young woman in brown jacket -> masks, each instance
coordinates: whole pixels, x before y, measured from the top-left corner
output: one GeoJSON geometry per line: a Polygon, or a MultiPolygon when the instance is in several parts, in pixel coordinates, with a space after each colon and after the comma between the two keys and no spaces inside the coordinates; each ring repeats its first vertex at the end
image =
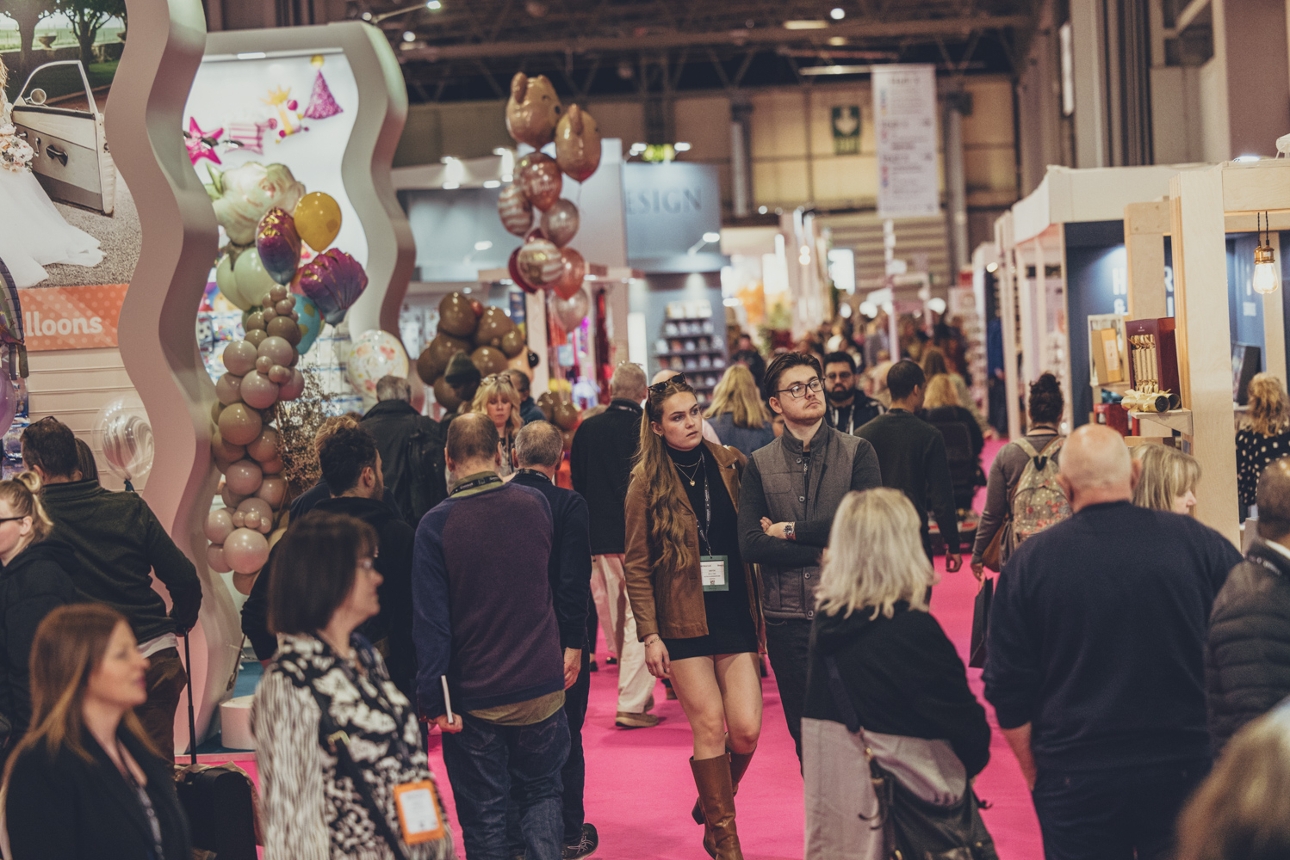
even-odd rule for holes
{"type": "Polygon", "coordinates": [[[679,375],[650,387],[642,420],[639,454],[626,499],[626,542],[624,563],[628,592],[650,672],[658,678],[669,678],[694,732],[694,754],[690,762],[700,797],[693,816],[705,825],[704,848],[717,860],[742,860],[732,797],[758,743],[763,704],[757,657],[761,649],[762,627],[759,587],[754,570],[743,563],[739,553],[737,504],[744,457],[736,451],[702,440],[702,415],[692,387],[679,375]]]}

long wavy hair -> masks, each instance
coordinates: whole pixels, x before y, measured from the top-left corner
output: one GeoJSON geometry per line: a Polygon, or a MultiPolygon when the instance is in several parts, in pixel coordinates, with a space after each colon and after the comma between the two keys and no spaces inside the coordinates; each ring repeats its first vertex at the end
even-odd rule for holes
{"type": "Polygon", "coordinates": [[[1248,387],[1249,401],[1249,413],[1245,425],[1255,433],[1267,437],[1277,435],[1285,431],[1290,424],[1290,406],[1285,389],[1277,377],[1265,372],[1254,375],[1248,387]]]}
{"type": "Polygon", "coordinates": [[[924,408],[931,409],[942,407],[961,407],[957,392],[948,374],[940,373],[930,377],[925,390],[924,408]]]}
{"type": "Polygon", "coordinates": [[[726,413],[731,413],[734,425],[738,427],[757,429],[764,427],[770,416],[760,397],[755,380],[749,368],[742,364],[733,364],[726,371],[714,391],[712,404],[704,415],[710,419],[726,413]]]}
{"type": "Polygon", "coordinates": [[[642,417],[639,446],[632,480],[644,481],[651,550],[656,554],[655,570],[680,570],[693,563],[687,539],[691,523],[685,518],[686,497],[675,468],[667,452],[665,440],[650,427],[652,422],[662,423],[664,403],[676,394],[694,394],[694,389],[679,375],[665,382],[649,388],[642,417]]]}
{"type": "MultiPolygon", "coordinates": [[[[32,646],[29,667],[32,705],[31,728],[8,759],[4,780],[6,790],[15,763],[24,751],[43,743],[52,757],[64,746],[87,762],[93,763],[94,758],[84,745],[83,703],[90,676],[102,664],[112,635],[125,618],[115,610],[102,604],[84,603],[59,607],[50,612],[38,626],[32,646]]],[[[145,748],[161,757],[132,710],[122,718],[122,724],[145,748]]]]}
{"type": "Polygon", "coordinates": [[[487,415],[487,407],[493,399],[508,401],[512,407],[506,427],[506,437],[512,440],[524,424],[520,413],[521,398],[508,373],[490,375],[483,379],[472,402],[470,411],[487,415]]]}

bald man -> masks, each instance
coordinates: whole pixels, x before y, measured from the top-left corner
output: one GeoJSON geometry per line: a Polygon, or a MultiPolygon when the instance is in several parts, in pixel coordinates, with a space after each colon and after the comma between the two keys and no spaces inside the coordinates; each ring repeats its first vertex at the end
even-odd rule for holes
{"type": "Polygon", "coordinates": [[[1208,770],[1211,760],[1204,685],[1204,644],[1211,606],[1240,555],[1220,534],[1187,516],[1135,507],[1130,502],[1139,469],[1118,433],[1100,425],[1086,425],[1073,432],[1062,450],[1060,481],[1070,500],[1073,516],[1022,542],[999,577],[990,619],[984,691],[1031,787],[1048,860],[1104,860],[1109,857],[1160,860],[1172,856],[1173,823],[1182,804],[1208,770]]]}
{"type": "MultiPolygon", "coordinates": [[[[1242,726],[1267,712],[1290,695],[1290,581],[1290,458],[1283,458],[1269,464],[1258,481],[1256,500],[1258,507],[1258,540],[1250,548],[1246,560],[1234,567],[1219,594],[1212,613],[1206,648],[1207,699],[1212,743],[1215,756],[1242,726]]],[[[1254,520],[1246,520],[1247,529],[1254,520]]]]}

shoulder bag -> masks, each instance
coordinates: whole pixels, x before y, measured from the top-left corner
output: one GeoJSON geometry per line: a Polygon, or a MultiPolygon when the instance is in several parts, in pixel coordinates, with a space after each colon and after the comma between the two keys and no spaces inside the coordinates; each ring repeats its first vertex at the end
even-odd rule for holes
{"type": "MultiPolygon", "coordinates": [[[[980,804],[969,779],[962,798],[952,806],[940,806],[921,799],[901,783],[895,776],[880,765],[865,741],[865,752],[869,762],[874,789],[879,801],[879,810],[875,826],[885,829],[892,860],[999,860],[994,843],[980,816],[980,804]]],[[[825,656],[829,686],[835,703],[849,732],[863,734],[858,715],[842,681],[836,661],[832,656],[825,656]]]]}

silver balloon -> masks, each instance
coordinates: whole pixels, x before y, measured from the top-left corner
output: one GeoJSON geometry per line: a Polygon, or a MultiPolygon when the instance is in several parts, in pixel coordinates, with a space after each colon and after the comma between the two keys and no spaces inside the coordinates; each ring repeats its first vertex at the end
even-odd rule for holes
{"type": "Polygon", "coordinates": [[[577,206],[571,201],[562,198],[552,205],[549,209],[542,213],[540,222],[541,228],[548,238],[559,247],[563,248],[572,240],[578,231],[580,223],[580,216],[577,206]]]}
{"type": "Polygon", "coordinates": [[[557,320],[566,331],[571,331],[582,323],[586,318],[590,308],[590,302],[585,290],[580,289],[567,299],[563,298],[552,292],[550,300],[550,309],[557,320]]]}

